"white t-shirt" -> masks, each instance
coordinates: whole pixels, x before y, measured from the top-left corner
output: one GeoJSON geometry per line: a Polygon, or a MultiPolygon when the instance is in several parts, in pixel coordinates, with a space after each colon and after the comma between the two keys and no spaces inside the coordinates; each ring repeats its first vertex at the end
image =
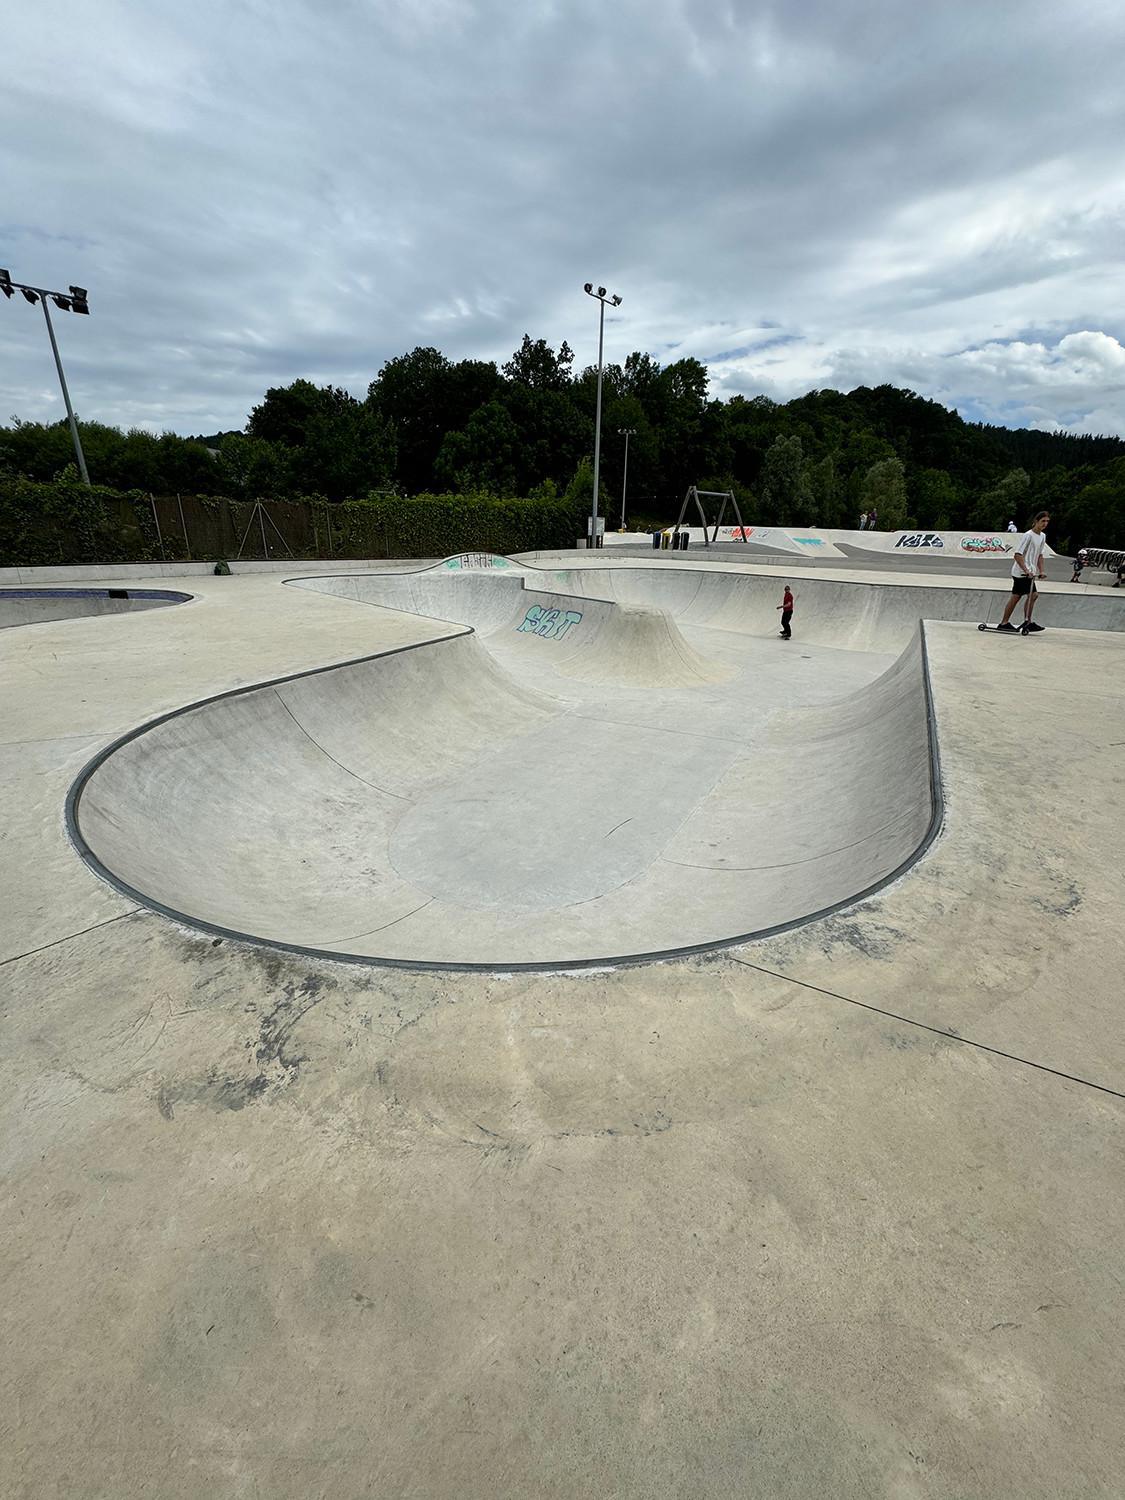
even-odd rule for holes
{"type": "MultiPolygon", "coordinates": [[[[1026,570],[1034,577],[1038,576],[1039,562],[1045,543],[1045,534],[1039,533],[1029,530],[1021,538],[1015,549],[1023,558],[1026,570]]],[[[1024,576],[1024,570],[1014,560],[1011,571],[1011,577],[1016,578],[1024,576]]]]}

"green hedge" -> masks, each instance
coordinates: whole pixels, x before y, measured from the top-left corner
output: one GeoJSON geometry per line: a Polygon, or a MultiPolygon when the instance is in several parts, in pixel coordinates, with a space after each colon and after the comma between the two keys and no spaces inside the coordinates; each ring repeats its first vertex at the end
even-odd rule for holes
{"type": "Polygon", "coordinates": [[[582,523],[573,506],[561,498],[507,499],[478,493],[462,495],[372,496],[327,507],[334,530],[333,555],[349,557],[435,557],[473,550],[502,554],[571,547],[582,523]]]}
{"type": "MultiPolygon", "coordinates": [[[[384,493],[335,504],[315,495],[300,502],[266,503],[268,515],[296,556],[329,558],[436,557],[472,550],[507,553],[572,547],[583,526],[583,515],[572,501],[556,496],[510,499],[477,493],[403,497],[384,493]]],[[[149,495],[139,491],[121,492],[98,486],[90,490],[68,474],[51,484],[0,476],[0,567],[157,561],[162,556],[149,495]]],[[[158,497],[164,554],[170,561],[187,553],[177,519],[185,516],[194,560],[211,560],[237,550],[232,539],[246,537],[245,557],[261,557],[260,527],[248,527],[252,503],[221,497],[158,497]]],[[[269,556],[285,555],[272,526],[266,527],[269,556]]]]}
{"type": "Polygon", "coordinates": [[[138,491],[122,492],[102,487],[87,488],[74,474],[49,483],[0,476],[0,566],[30,566],[147,561],[159,558],[149,497],[138,491]]]}

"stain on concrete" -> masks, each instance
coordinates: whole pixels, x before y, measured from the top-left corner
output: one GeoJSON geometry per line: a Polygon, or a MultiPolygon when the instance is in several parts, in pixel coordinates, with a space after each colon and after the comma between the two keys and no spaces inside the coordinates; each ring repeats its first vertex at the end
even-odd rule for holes
{"type": "Polygon", "coordinates": [[[294,1080],[302,1064],[308,1061],[307,1054],[297,1051],[293,1042],[293,1034],[300,1022],[337,984],[336,979],[316,974],[308,974],[297,984],[285,984],[281,995],[261,1018],[255,1056],[260,1066],[265,1068],[276,1064],[294,1080]]]}
{"type": "Polygon", "coordinates": [[[910,940],[910,934],[877,915],[877,909],[861,907],[854,911],[824,918],[806,927],[733,950],[736,956],[744,953],[748,963],[760,962],[767,968],[790,965],[813,952],[832,958],[843,954],[854,954],[883,963],[898,957],[900,948],[910,940]]]}
{"type": "Polygon", "coordinates": [[[200,1104],[212,1109],[239,1111],[267,1096],[270,1090],[291,1086],[299,1079],[302,1067],[308,1062],[308,1053],[296,1042],[296,1033],[302,1021],[339,983],[333,976],[306,973],[300,978],[281,983],[280,991],[262,1001],[252,999],[243,1007],[245,1016],[252,1018],[253,1032],[241,1043],[251,1067],[242,1075],[234,1068],[215,1063],[199,1075],[161,1081],[155,1096],[158,1111],[165,1120],[173,1121],[177,1104],[200,1104]]]}
{"type": "Polygon", "coordinates": [[[1055,890],[1045,898],[1032,896],[1032,904],[1047,915],[1065,918],[1077,912],[1083,904],[1083,894],[1077,883],[1070,879],[1064,879],[1055,881],[1055,890]]]}
{"type": "Polygon", "coordinates": [[[262,1074],[241,1078],[224,1074],[213,1068],[201,1077],[183,1080],[173,1085],[166,1086],[158,1097],[158,1106],[165,1119],[173,1119],[176,1105],[182,1103],[200,1104],[215,1110],[239,1111],[264,1095],[272,1080],[262,1074]]]}

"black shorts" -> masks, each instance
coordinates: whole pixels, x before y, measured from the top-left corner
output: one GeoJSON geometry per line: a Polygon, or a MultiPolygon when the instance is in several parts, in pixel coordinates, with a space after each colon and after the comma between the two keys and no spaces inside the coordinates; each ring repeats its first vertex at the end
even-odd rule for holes
{"type": "Polygon", "coordinates": [[[1018,577],[1012,579],[1012,593],[1017,596],[1023,596],[1036,591],[1034,579],[1025,575],[1018,577]]]}

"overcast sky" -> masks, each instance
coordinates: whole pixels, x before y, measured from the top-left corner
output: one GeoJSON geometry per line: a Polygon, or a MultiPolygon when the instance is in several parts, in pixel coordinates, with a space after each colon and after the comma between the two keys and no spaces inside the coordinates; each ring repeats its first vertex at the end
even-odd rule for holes
{"type": "MultiPolygon", "coordinates": [[[[663,363],[691,354],[709,365],[712,394],[790,395],[892,381],[989,422],[1125,434],[1125,7],[1120,0],[944,0],[940,5],[804,0],[774,5],[724,0],[284,0],[49,0],[8,10],[0,36],[0,261],[19,282],[90,288],[91,318],[54,314],[73,397],[83,418],[192,433],[239,427],[267,387],[302,376],[362,393],[386,359],[427,343],[454,357],[507,358],[524,333],[573,346],[578,367],[596,361],[597,309],[581,285],[601,282],[624,299],[606,330],[607,361],[644,349],[663,363]]],[[[0,418],[57,419],[63,412],[40,310],[0,298],[0,418]]]]}

